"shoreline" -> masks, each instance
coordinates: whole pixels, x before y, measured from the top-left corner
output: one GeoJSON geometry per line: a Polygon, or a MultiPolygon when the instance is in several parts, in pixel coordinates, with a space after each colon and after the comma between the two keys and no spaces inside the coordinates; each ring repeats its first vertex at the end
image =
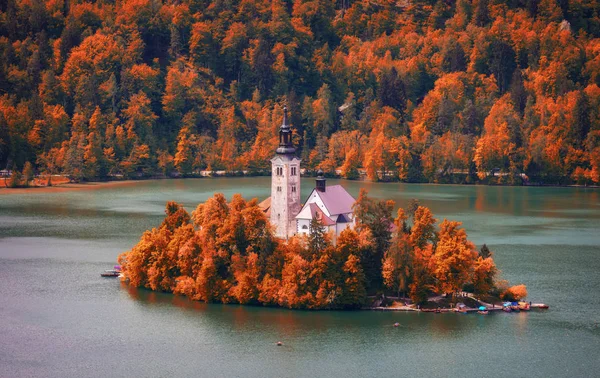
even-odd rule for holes
{"type": "Polygon", "coordinates": [[[146,180],[115,180],[111,181],[95,181],[80,183],[70,183],[58,184],[50,186],[35,186],[14,188],[0,187],[0,195],[21,194],[42,193],[65,192],[71,191],[90,190],[109,187],[133,185],[146,180]]]}
{"type": "MultiPolygon", "coordinates": [[[[83,190],[91,190],[99,188],[127,185],[133,185],[137,183],[146,181],[165,180],[198,179],[229,178],[242,178],[265,177],[270,177],[269,175],[239,174],[203,174],[199,176],[177,177],[158,176],[138,179],[121,179],[97,181],[90,181],[75,183],[70,182],[64,183],[58,183],[51,186],[35,186],[10,188],[0,184],[0,195],[35,193],[44,193],[61,192],[83,190]]],[[[410,185],[414,184],[423,185],[450,186],[486,186],[509,187],[569,188],[599,189],[600,185],[530,185],[504,185],[498,184],[468,183],[431,183],[427,182],[419,183],[414,183],[395,181],[372,181],[361,179],[348,179],[333,176],[328,178],[348,181],[361,182],[391,184],[401,184],[410,185]]],[[[313,176],[302,175],[302,178],[313,178],[313,176]]]]}

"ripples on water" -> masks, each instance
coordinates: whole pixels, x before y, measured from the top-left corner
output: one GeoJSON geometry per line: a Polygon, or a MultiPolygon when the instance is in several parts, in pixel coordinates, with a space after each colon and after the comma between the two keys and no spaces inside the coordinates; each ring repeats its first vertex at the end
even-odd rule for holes
{"type": "MultiPolygon", "coordinates": [[[[160,376],[255,377],[356,377],[379,376],[596,376],[600,368],[600,205],[597,190],[578,188],[540,188],[382,184],[341,181],[355,195],[365,186],[373,197],[394,199],[402,207],[415,197],[432,209],[436,217],[462,221],[474,243],[490,245],[503,277],[515,283],[527,283],[531,299],[551,303],[550,311],[513,314],[474,315],[361,312],[311,312],[239,306],[209,305],[170,295],[129,288],[112,279],[100,279],[99,272],[112,266],[118,254],[134,245],[143,230],[160,224],[166,200],[181,202],[190,211],[218,190],[229,198],[236,192],[261,199],[268,195],[269,178],[217,179],[153,181],[75,191],[0,195],[0,377],[160,376]],[[285,343],[281,348],[274,345],[279,339],[285,343]]],[[[313,180],[304,180],[303,196],[308,195],[313,180]]]]}

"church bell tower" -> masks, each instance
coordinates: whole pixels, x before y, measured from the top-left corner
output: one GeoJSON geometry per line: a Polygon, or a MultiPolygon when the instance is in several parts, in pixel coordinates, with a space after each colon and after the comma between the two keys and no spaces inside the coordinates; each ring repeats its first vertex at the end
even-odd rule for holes
{"type": "Polygon", "coordinates": [[[296,220],[295,218],[301,209],[300,192],[300,164],[301,160],[296,157],[296,150],[292,142],[292,131],[287,119],[287,107],[284,105],[284,112],[283,121],[279,131],[279,147],[277,148],[275,157],[271,159],[272,167],[271,199],[270,220],[275,227],[275,236],[286,239],[294,235],[297,231],[296,220]]]}

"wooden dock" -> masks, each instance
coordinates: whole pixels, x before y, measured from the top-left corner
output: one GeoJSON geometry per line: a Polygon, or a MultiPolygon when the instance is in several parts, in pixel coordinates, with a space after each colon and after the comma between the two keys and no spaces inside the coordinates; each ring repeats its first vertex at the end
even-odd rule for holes
{"type": "MultiPolygon", "coordinates": [[[[451,312],[462,313],[471,313],[480,311],[479,308],[464,307],[460,308],[454,308],[422,309],[411,306],[387,307],[378,306],[376,307],[363,307],[362,310],[379,311],[387,311],[385,312],[394,311],[416,312],[435,313],[447,313],[451,312]]],[[[481,304],[486,307],[486,311],[490,312],[503,311],[503,306],[501,305],[487,304],[482,302],[481,304]]],[[[530,309],[547,309],[550,307],[548,305],[541,303],[533,303],[530,305],[530,309]]]]}

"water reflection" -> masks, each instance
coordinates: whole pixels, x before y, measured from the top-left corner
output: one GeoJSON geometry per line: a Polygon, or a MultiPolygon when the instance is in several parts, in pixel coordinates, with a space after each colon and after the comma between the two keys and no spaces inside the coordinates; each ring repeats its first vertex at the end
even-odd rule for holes
{"type": "MultiPolygon", "coordinates": [[[[133,302],[148,312],[160,311],[167,319],[175,315],[184,316],[191,323],[201,322],[206,331],[217,334],[221,337],[238,337],[242,332],[247,338],[253,335],[273,341],[282,340],[303,340],[307,338],[326,339],[329,334],[338,338],[343,334],[354,343],[367,344],[382,338],[391,342],[395,340],[416,340],[425,337],[432,339],[461,339],[468,340],[488,331],[490,326],[498,326],[505,322],[511,315],[499,314],[482,315],[445,313],[441,314],[389,312],[353,311],[300,311],[284,309],[235,305],[207,304],[171,294],[159,293],[144,289],[136,289],[122,283],[121,287],[133,302]],[[395,322],[402,324],[398,328],[392,327],[395,322]]],[[[527,327],[527,314],[515,315],[517,334],[525,334],[527,327]]]]}

